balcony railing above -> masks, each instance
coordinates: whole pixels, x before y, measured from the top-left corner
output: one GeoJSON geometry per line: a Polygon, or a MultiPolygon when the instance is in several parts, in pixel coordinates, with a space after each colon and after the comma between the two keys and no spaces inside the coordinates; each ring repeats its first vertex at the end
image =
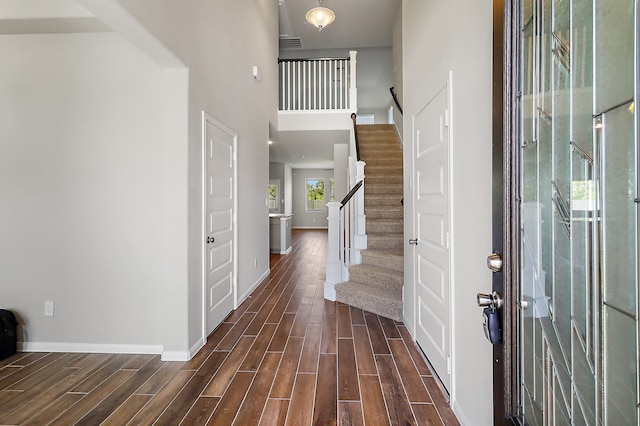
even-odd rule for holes
{"type": "Polygon", "coordinates": [[[288,59],[279,59],[279,77],[280,81],[279,110],[286,111],[357,110],[356,69],[356,52],[351,50],[349,58],[288,59]]]}

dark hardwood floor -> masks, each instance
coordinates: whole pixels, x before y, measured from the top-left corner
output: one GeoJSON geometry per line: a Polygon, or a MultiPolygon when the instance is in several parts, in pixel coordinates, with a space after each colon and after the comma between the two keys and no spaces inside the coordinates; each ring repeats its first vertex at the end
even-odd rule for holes
{"type": "Polygon", "coordinates": [[[232,425],[333,425],[458,425],[441,390],[411,339],[405,325],[355,308],[323,299],[327,237],[325,231],[294,231],[292,236],[293,252],[287,255],[271,255],[271,274],[253,293],[210,337],[205,347],[190,362],[162,362],[157,355],[135,355],[48,353],[21,353],[0,362],[0,425],[148,425],[232,425]]]}

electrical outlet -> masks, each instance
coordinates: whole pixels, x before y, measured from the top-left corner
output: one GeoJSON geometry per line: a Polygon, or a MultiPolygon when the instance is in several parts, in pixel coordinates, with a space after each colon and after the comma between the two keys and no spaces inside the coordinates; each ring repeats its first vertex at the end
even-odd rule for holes
{"type": "Polygon", "coordinates": [[[44,315],[46,316],[53,317],[54,315],[54,302],[52,301],[45,301],[44,311],[44,315]]]}

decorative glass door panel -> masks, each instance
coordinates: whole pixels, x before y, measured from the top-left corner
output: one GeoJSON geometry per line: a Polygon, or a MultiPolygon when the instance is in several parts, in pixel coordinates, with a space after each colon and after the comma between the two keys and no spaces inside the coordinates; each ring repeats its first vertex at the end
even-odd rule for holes
{"type": "Polygon", "coordinates": [[[520,187],[519,282],[516,289],[520,302],[518,322],[519,421],[529,425],[638,425],[638,401],[638,113],[635,107],[638,94],[638,0],[521,0],[519,12],[522,25],[519,44],[520,151],[519,155],[520,187]]]}

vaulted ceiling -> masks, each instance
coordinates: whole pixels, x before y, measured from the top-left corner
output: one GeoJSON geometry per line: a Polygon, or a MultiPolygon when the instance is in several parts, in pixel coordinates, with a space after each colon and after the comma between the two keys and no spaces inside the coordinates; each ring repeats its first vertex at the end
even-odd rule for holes
{"type": "MultiPolygon", "coordinates": [[[[302,48],[288,50],[287,53],[298,50],[298,57],[314,57],[314,53],[308,50],[353,49],[391,47],[393,27],[401,6],[401,0],[324,0],[322,5],[333,10],[336,15],[335,21],[320,32],[305,20],[307,10],[318,6],[318,0],[279,0],[279,27],[281,46],[299,42],[302,48]]],[[[333,168],[333,144],[348,142],[348,131],[337,131],[277,132],[273,131],[272,135],[276,143],[270,147],[271,161],[288,163],[295,168],[333,168]]],[[[386,108],[391,97],[386,97],[381,105],[368,107],[386,108]]]]}
{"type": "Polygon", "coordinates": [[[334,11],[336,15],[335,21],[320,32],[305,20],[306,11],[318,5],[318,0],[279,0],[280,38],[296,37],[300,38],[303,49],[361,48],[374,47],[386,47],[391,46],[393,25],[401,4],[401,0],[324,0],[322,5],[334,11]]]}

